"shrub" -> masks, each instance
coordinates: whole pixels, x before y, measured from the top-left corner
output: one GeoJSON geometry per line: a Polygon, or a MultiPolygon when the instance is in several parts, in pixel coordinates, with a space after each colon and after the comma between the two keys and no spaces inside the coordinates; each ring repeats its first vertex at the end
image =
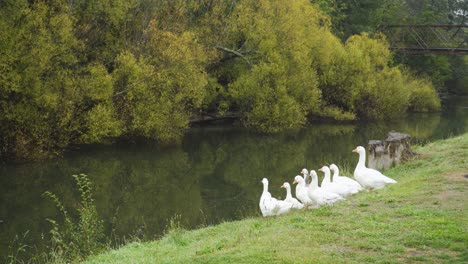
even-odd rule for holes
{"type": "Polygon", "coordinates": [[[346,43],[346,49],[348,53],[347,61],[349,64],[346,74],[352,76],[348,79],[352,92],[354,90],[353,105],[354,110],[359,117],[369,119],[391,119],[399,116],[407,110],[409,97],[409,91],[403,88],[403,77],[399,67],[392,67],[388,65],[391,59],[390,53],[388,49],[388,45],[383,36],[378,35],[373,39],[366,34],[351,36],[346,43]]]}
{"type": "MultiPolygon", "coordinates": [[[[300,127],[304,124],[306,115],[318,107],[320,100],[320,92],[317,87],[318,79],[315,70],[311,67],[313,63],[312,44],[318,42],[320,37],[316,34],[319,28],[321,15],[319,11],[313,8],[308,1],[296,1],[287,3],[275,1],[244,1],[236,4],[236,9],[232,17],[232,34],[239,37],[238,42],[247,44],[245,48],[256,51],[249,56],[251,66],[238,73],[229,85],[229,93],[243,115],[246,125],[253,127],[262,132],[277,132],[281,130],[300,127]]],[[[248,62],[237,60],[245,65],[248,62]]]]}
{"type": "Polygon", "coordinates": [[[440,110],[441,104],[435,89],[430,81],[426,79],[417,79],[408,75],[406,77],[407,81],[406,86],[411,93],[409,103],[409,110],[417,112],[427,112],[436,111],[440,110]]]}

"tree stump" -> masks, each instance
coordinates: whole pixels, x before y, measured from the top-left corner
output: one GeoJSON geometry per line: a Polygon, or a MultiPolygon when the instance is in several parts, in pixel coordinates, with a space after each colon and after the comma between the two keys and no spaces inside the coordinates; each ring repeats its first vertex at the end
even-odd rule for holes
{"type": "Polygon", "coordinates": [[[370,140],[368,144],[369,157],[368,160],[368,167],[375,169],[387,169],[394,165],[398,164],[409,159],[418,154],[411,150],[410,144],[411,138],[408,134],[406,134],[394,131],[389,131],[387,139],[383,140],[370,140]]]}

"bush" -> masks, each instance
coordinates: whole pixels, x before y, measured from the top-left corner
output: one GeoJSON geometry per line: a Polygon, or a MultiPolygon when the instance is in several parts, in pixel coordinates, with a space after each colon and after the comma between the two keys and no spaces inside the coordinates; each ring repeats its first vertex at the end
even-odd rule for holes
{"type": "Polygon", "coordinates": [[[403,79],[400,71],[396,68],[385,68],[385,69],[375,74],[367,87],[363,87],[359,92],[355,100],[355,105],[356,111],[360,117],[368,119],[390,119],[399,117],[407,110],[409,98],[409,91],[403,88],[403,79]]]}
{"type": "Polygon", "coordinates": [[[389,119],[397,117],[407,110],[409,103],[410,90],[404,89],[404,76],[399,68],[389,65],[392,58],[385,38],[381,35],[371,37],[366,34],[351,36],[343,47],[338,41],[330,41],[324,49],[331,49],[335,51],[331,54],[331,59],[323,60],[317,67],[320,73],[320,85],[322,92],[323,100],[322,104],[327,105],[316,115],[332,117],[336,119],[351,119],[354,115],[360,118],[369,119],[389,119]],[[330,110],[335,108],[338,110],[330,110]]]}
{"type": "Polygon", "coordinates": [[[278,65],[270,64],[261,64],[254,67],[250,73],[240,78],[230,86],[231,95],[238,103],[244,112],[246,125],[253,127],[262,132],[277,132],[289,128],[297,128],[304,124],[305,120],[305,112],[298,102],[288,94],[286,85],[282,82],[285,78],[284,73],[280,70],[278,65]]]}
{"type": "MultiPolygon", "coordinates": [[[[256,50],[249,58],[251,66],[238,73],[229,85],[229,93],[234,101],[234,105],[238,106],[246,124],[262,132],[276,132],[287,129],[300,127],[305,123],[307,114],[317,109],[320,101],[320,92],[318,88],[318,80],[315,70],[311,67],[313,63],[313,54],[312,45],[319,41],[320,36],[314,33],[318,33],[321,16],[320,12],[312,7],[308,1],[295,1],[288,4],[276,1],[253,1],[249,0],[238,3],[232,19],[233,29],[232,34],[239,36],[238,43],[246,43],[247,49],[256,50]]],[[[239,60],[239,64],[248,62],[239,60]]]]}
{"type": "Polygon", "coordinates": [[[406,86],[411,93],[409,103],[409,110],[417,112],[427,112],[436,111],[440,110],[441,106],[440,101],[436,92],[432,84],[429,80],[423,79],[416,79],[409,75],[405,77],[407,81],[406,86]]]}

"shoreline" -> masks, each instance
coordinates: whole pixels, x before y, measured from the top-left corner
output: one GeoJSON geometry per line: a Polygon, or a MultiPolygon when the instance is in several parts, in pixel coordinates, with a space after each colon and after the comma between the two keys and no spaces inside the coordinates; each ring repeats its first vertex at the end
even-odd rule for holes
{"type": "Polygon", "coordinates": [[[466,161],[468,150],[468,133],[445,140],[440,140],[414,149],[421,154],[419,158],[387,170],[384,174],[396,179],[399,183],[376,191],[359,193],[332,207],[323,207],[317,210],[297,211],[283,216],[271,218],[254,217],[188,231],[175,226],[160,239],[148,242],[134,242],[89,258],[86,263],[189,263],[193,262],[206,263],[290,263],[302,262],[327,263],[397,262],[426,261],[433,262],[467,260],[464,245],[468,242],[462,232],[467,228],[467,216],[463,212],[466,208],[467,199],[463,194],[468,182],[465,176],[468,172],[466,161]]]}

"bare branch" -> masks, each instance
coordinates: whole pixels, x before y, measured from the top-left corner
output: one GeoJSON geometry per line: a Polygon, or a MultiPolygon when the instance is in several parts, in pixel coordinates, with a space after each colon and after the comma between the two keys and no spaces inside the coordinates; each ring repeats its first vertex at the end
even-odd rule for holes
{"type": "Polygon", "coordinates": [[[149,76],[145,78],[143,78],[132,84],[128,86],[128,88],[124,90],[120,91],[116,93],[109,97],[111,98],[121,95],[128,92],[133,89],[139,84],[149,79],[150,76],[149,76]]]}
{"type": "Polygon", "coordinates": [[[227,52],[234,54],[240,57],[246,61],[249,65],[251,68],[252,66],[252,65],[250,61],[241,53],[237,51],[221,46],[215,46],[215,48],[220,49],[227,52]]]}

